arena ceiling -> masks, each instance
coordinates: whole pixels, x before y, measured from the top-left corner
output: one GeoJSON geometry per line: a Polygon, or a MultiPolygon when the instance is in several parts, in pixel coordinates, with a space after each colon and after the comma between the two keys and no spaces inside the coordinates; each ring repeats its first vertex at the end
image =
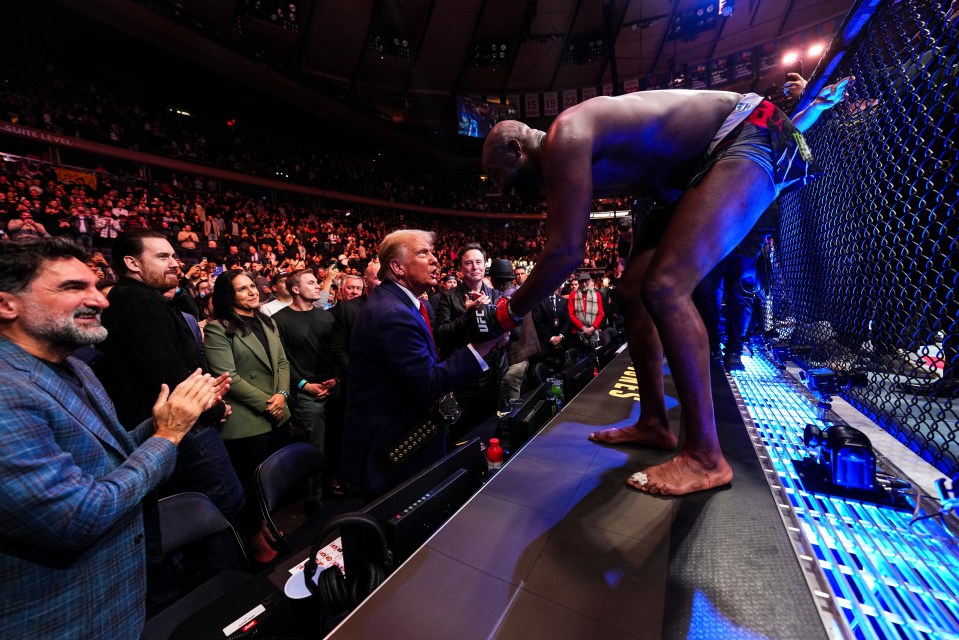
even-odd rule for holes
{"type": "MultiPolygon", "coordinates": [[[[695,64],[792,35],[846,13],[850,0],[681,0],[141,0],[137,4],[199,28],[199,33],[241,45],[247,53],[281,66],[371,90],[380,89],[396,93],[479,94],[501,95],[606,84],[656,73],[674,73],[685,64],[695,64]],[[728,19],[717,15],[720,4],[733,8],[728,19]]],[[[128,4],[130,0],[89,0],[86,4],[128,4]]]]}
{"type": "MultiPolygon", "coordinates": [[[[624,83],[639,81],[639,88],[670,85],[699,65],[773,42],[778,53],[786,46],[806,47],[814,41],[829,42],[852,0],[525,0],[53,0],[209,67],[225,57],[221,50],[253,60],[304,86],[322,82],[341,91],[343,96],[374,105],[379,114],[410,125],[449,117],[451,96],[467,95],[496,100],[538,92],[577,90],[613,86],[621,92],[624,83]],[[718,15],[723,6],[732,12],[727,18],[718,15]]],[[[768,84],[783,82],[781,64],[762,77],[732,78],[719,88],[760,90],[768,84]]],[[[804,56],[808,76],[819,56],[804,56]]],[[[262,77],[248,80],[262,87],[262,77]]]]}

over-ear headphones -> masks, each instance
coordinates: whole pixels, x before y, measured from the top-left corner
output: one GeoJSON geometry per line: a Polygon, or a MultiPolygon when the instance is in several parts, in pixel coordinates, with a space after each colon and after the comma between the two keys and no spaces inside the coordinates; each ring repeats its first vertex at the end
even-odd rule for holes
{"type": "Polygon", "coordinates": [[[315,538],[304,571],[304,577],[307,588],[321,599],[324,613],[334,618],[350,611],[369,595],[385,578],[387,574],[393,567],[393,553],[388,544],[385,533],[377,520],[369,515],[357,512],[334,517],[315,538]],[[368,559],[361,564],[355,562],[348,564],[344,556],[346,578],[336,565],[320,572],[318,582],[314,583],[317,567],[316,557],[329,535],[335,531],[348,526],[359,526],[374,533],[378,547],[376,559],[368,559]]]}

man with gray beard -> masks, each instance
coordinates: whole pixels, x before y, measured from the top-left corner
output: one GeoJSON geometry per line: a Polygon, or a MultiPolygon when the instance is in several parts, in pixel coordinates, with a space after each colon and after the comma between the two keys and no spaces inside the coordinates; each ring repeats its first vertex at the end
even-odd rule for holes
{"type": "Polygon", "coordinates": [[[157,551],[140,502],[174,469],[178,445],[204,409],[211,407],[230,386],[227,376],[216,379],[195,370],[171,393],[167,384],[155,388],[151,417],[129,432],[120,424],[106,392],[85,364],[69,355],[78,347],[96,344],[107,336],[99,317],[109,303],[96,288],[97,277],[84,263],[84,251],[67,239],[57,238],[0,242],[0,436],[0,518],[5,523],[0,535],[0,575],[4,575],[4,595],[0,602],[0,637],[139,638],[144,623],[147,550],[157,551]]]}

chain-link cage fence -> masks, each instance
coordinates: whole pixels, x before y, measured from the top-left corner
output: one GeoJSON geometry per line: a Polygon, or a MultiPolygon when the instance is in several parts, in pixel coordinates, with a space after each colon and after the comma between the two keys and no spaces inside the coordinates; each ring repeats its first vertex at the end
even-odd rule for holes
{"type": "Polygon", "coordinates": [[[767,323],[787,339],[808,366],[825,366],[839,372],[863,372],[866,383],[844,392],[843,397],[944,473],[959,473],[959,334],[957,294],[959,207],[957,152],[959,145],[959,3],[948,0],[886,0],[873,9],[868,22],[845,47],[828,77],[829,84],[848,75],[857,77],[845,102],[823,116],[805,135],[826,173],[809,185],[781,198],[781,230],[774,270],[775,290],[767,323]]]}

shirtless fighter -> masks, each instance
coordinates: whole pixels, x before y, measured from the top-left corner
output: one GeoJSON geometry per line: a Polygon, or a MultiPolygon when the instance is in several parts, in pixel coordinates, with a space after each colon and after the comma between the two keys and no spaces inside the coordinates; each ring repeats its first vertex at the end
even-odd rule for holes
{"type": "Polygon", "coordinates": [[[499,188],[536,196],[544,183],[548,210],[548,238],[534,269],[512,298],[489,311],[499,328],[507,329],[558,287],[564,276],[582,265],[592,197],[630,193],[672,203],[670,214],[649,216],[641,226],[620,284],[629,346],[641,397],[641,414],[636,425],[591,433],[591,441],[609,444],[632,444],[661,449],[675,449],[678,437],[670,430],[663,389],[662,358],[668,359],[682,408],[687,438],[681,451],[671,460],[633,474],[626,483],[633,488],[655,494],[681,495],[729,484],[733,473],[722,454],[717,436],[709,381],[708,344],[705,328],[690,297],[695,285],[741,241],[772,200],[786,187],[802,184],[818,170],[800,132],[812,125],[822,112],[841,102],[851,77],[824,89],[812,103],[789,121],[778,108],[756,95],[714,91],[664,90],[590,99],[561,113],[546,133],[512,120],[498,123],[487,138],[483,152],[484,170],[499,188]]]}

